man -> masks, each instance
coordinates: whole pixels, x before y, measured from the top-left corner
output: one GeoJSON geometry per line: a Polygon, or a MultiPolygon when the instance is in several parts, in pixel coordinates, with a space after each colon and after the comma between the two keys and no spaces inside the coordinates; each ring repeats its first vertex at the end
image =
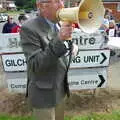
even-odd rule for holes
{"type": "Polygon", "coordinates": [[[64,7],[63,2],[62,0],[37,0],[37,7],[39,11],[39,13],[38,17],[34,19],[29,21],[22,26],[21,29],[20,36],[21,34],[21,44],[23,48],[24,53],[26,57],[27,62],[28,84],[28,95],[29,101],[33,108],[37,120],[64,120],[63,107],[64,106],[63,101],[66,94],[69,96],[69,90],[67,78],[67,68],[68,62],[65,55],[68,51],[68,49],[64,43],[64,41],[71,37],[72,29],[73,29],[70,23],[66,23],[62,24],[60,29],[59,32],[56,28],[54,23],[58,22],[56,18],[56,11],[64,7]]]}
{"type": "Polygon", "coordinates": [[[23,24],[26,22],[27,19],[28,21],[28,17],[24,14],[20,14],[18,18],[19,24],[13,27],[11,31],[11,33],[19,33],[22,25],[23,24]]]}
{"type": "Polygon", "coordinates": [[[104,15],[104,18],[100,27],[100,30],[102,30],[106,32],[109,28],[109,22],[110,16],[108,15],[104,15]]]}
{"type": "Polygon", "coordinates": [[[13,17],[12,16],[8,16],[7,23],[4,24],[2,31],[2,33],[11,33],[11,31],[12,27],[16,26],[16,24],[13,20],[13,17]]]}

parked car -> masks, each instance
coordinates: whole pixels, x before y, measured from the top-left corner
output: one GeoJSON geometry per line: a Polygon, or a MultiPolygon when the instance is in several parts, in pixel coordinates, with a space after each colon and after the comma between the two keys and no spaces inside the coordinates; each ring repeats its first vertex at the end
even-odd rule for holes
{"type": "Polygon", "coordinates": [[[0,13],[0,22],[4,22],[7,21],[8,17],[8,14],[4,13],[0,13]]]}
{"type": "Polygon", "coordinates": [[[31,13],[31,10],[26,9],[25,12],[26,13],[31,13]]]}
{"type": "Polygon", "coordinates": [[[1,15],[0,17],[0,21],[1,23],[3,19],[1,15]]]}

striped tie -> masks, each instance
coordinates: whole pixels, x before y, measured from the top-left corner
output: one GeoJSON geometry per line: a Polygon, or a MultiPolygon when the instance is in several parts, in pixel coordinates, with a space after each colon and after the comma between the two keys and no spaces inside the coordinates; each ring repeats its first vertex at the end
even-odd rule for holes
{"type": "Polygon", "coordinates": [[[58,32],[59,31],[56,25],[56,24],[53,25],[54,27],[55,32],[58,32]]]}

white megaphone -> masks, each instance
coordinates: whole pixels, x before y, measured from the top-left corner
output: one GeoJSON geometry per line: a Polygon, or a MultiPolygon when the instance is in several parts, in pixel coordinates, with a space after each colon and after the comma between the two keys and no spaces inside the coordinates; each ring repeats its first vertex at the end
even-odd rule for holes
{"type": "Polygon", "coordinates": [[[105,8],[104,10],[103,4],[101,0],[81,0],[81,1],[78,7],[67,8],[63,8],[57,11],[56,14],[56,19],[60,20],[58,21],[64,21],[62,22],[66,21],[74,23],[78,23],[79,26],[81,30],[87,33],[92,33],[96,31],[100,26],[104,18],[105,8]]]}

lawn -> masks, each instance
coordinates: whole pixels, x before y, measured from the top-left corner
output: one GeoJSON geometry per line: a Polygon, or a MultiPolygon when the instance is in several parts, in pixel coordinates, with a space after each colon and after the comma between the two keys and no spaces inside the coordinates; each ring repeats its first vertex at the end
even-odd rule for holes
{"type": "MultiPolygon", "coordinates": [[[[88,115],[76,116],[65,116],[65,119],[63,120],[120,120],[120,111],[113,111],[112,113],[108,113],[100,114],[92,113],[88,115]]],[[[28,116],[24,117],[26,116],[14,116],[4,115],[0,115],[0,120],[36,120],[32,117],[28,116]]]]}

